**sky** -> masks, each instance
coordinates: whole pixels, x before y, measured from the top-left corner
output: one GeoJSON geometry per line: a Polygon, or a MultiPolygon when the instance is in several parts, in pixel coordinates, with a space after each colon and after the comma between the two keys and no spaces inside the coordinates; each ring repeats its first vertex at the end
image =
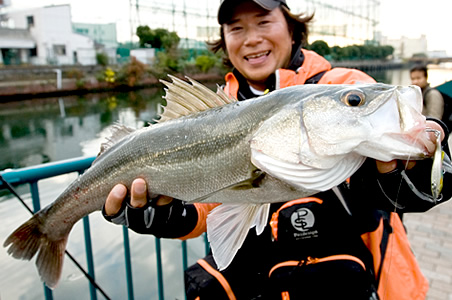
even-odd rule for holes
{"type": "MultiPolygon", "coordinates": [[[[449,31],[452,27],[452,0],[380,0],[380,22],[377,28],[383,35],[395,40],[403,36],[410,38],[419,38],[423,33],[427,38],[429,51],[444,50],[452,57],[452,39],[449,31]]],[[[130,0],[11,0],[11,9],[20,9],[48,5],[71,4],[73,22],[98,23],[108,23],[113,22],[117,23],[119,41],[124,41],[130,38],[131,34],[129,16],[129,6],[130,0]]],[[[182,8],[184,1],[188,7],[198,6],[195,10],[204,12],[209,11],[211,16],[215,15],[219,0],[200,0],[196,1],[190,0],[139,0],[140,5],[153,3],[153,7],[170,7],[175,4],[182,8]]],[[[304,1],[309,2],[308,0],[287,0],[288,5],[293,7],[304,1]]],[[[158,14],[158,8],[147,8],[148,13],[158,14]]],[[[215,26],[215,19],[211,18],[212,26],[215,26]]],[[[327,0],[317,0],[321,2],[327,0]]]]}

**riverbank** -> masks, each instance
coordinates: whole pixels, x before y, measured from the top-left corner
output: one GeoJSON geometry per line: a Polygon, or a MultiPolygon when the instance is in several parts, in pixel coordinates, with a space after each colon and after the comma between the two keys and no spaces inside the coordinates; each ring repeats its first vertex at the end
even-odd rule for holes
{"type": "MultiPolygon", "coordinates": [[[[95,74],[89,74],[83,78],[83,82],[78,78],[64,77],[59,80],[56,72],[50,73],[46,69],[46,74],[38,74],[29,78],[22,78],[19,76],[4,78],[0,82],[0,103],[5,102],[22,100],[34,98],[61,97],[71,95],[81,95],[91,93],[109,92],[110,91],[119,92],[130,91],[154,87],[161,86],[159,79],[153,76],[147,76],[133,85],[111,83],[98,80],[95,74]]],[[[223,76],[219,74],[194,74],[189,76],[193,79],[203,83],[214,82],[222,82],[223,76]]],[[[30,74],[36,74],[36,70],[29,68],[30,74]]],[[[174,74],[178,77],[182,78],[185,76],[180,74],[174,74]]],[[[2,69],[0,69],[0,79],[2,76],[2,69]]],[[[24,69],[20,69],[21,74],[24,69]]]]}
{"type": "MultiPolygon", "coordinates": [[[[105,69],[106,67],[98,66],[16,66],[14,67],[4,67],[0,68],[0,102],[4,102],[21,100],[33,98],[56,97],[60,97],[70,95],[79,95],[91,93],[114,91],[127,91],[159,86],[159,78],[149,74],[133,85],[112,83],[101,80],[99,80],[99,76],[105,69]],[[57,76],[61,73],[61,77],[57,76]]],[[[359,69],[366,72],[370,71],[403,68],[407,66],[400,62],[364,61],[348,61],[346,62],[332,62],[333,67],[345,67],[359,69]]],[[[188,76],[202,83],[223,82],[223,74],[215,73],[196,73],[188,76]]],[[[178,74],[174,75],[182,78],[186,75],[178,74]]]]}

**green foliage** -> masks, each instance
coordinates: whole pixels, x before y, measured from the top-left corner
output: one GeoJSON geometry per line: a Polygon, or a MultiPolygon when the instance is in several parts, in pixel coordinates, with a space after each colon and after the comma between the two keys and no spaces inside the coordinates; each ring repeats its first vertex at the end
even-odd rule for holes
{"type": "Polygon", "coordinates": [[[180,40],[179,36],[174,32],[170,32],[167,30],[162,28],[152,29],[148,25],[142,26],[137,27],[136,33],[139,38],[139,43],[140,47],[150,47],[158,49],[163,49],[168,50],[177,46],[180,40]]]}
{"type": "Polygon", "coordinates": [[[85,76],[82,70],[75,68],[72,69],[66,72],[66,75],[68,78],[75,79],[75,82],[76,88],[80,89],[85,87],[85,76]]]}
{"type": "Polygon", "coordinates": [[[318,40],[314,42],[306,48],[314,51],[319,54],[323,56],[331,55],[331,59],[336,61],[347,60],[378,60],[385,59],[389,56],[393,54],[394,50],[393,46],[384,45],[386,46],[364,45],[352,45],[344,47],[334,46],[330,48],[326,42],[318,40]]]}
{"type": "Polygon", "coordinates": [[[109,60],[107,54],[104,53],[104,52],[100,52],[96,54],[96,60],[97,64],[103,66],[107,66],[109,60]]]}
{"type": "Polygon", "coordinates": [[[214,67],[218,60],[215,56],[209,55],[201,55],[196,57],[195,62],[196,67],[204,73],[207,73],[210,69],[214,67]]]}
{"type": "Polygon", "coordinates": [[[387,56],[393,55],[395,49],[394,48],[394,47],[387,45],[383,46],[380,46],[381,51],[381,55],[384,57],[389,57],[387,56]]]}
{"type": "Polygon", "coordinates": [[[162,52],[158,52],[156,56],[157,58],[156,69],[162,73],[166,73],[171,72],[171,73],[180,71],[179,58],[176,51],[171,52],[167,52],[163,51],[162,52]]]}
{"type": "Polygon", "coordinates": [[[75,83],[77,89],[81,89],[85,87],[85,80],[81,79],[77,79],[75,83]]]}
{"type": "Polygon", "coordinates": [[[331,53],[331,49],[330,48],[326,42],[321,40],[318,40],[309,45],[309,50],[315,51],[317,53],[322,56],[325,56],[330,54],[331,53]]]}
{"type": "Polygon", "coordinates": [[[147,74],[147,69],[146,65],[142,63],[132,56],[130,62],[124,65],[117,73],[117,80],[119,83],[126,84],[131,87],[136,86],[143,78],[147,74]]]}

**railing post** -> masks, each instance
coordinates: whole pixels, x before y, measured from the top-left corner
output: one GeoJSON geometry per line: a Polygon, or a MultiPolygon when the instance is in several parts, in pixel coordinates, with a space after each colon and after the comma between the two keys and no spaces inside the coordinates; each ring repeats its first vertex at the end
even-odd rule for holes
{"type": "Polygon", "coordinates": [[[158,288],[159,300],[164,300],[164,296],[163,277],[162,265],[161,248],[161,243],[160,238],[155,237],[155,241],[156,251],[157,272],[158,278],[158,288]]]}
{"type": "Polygon", "coordinates": [[[123,237],[125,262],[126,276],[127,284],[128,298],[129,300],[133,300],[134,298],[133,282],[132,275],[132,266],[131,262],[130,245],[129,236],[127,227],[123,226],[123,237]]]}
{"type": "MultiPolygon", "coordinates": [[[[183,271],[185,271],[188,267],[187,247],[187,242],[188,241],[184,240],[181,242],[182,252],[182,257],[183,271]]],[[[187,299],[187,296],[185,292],[184,294],[184,298],[187,299]]],[[[184,275],[184,272],[183,273],[184,275]]]]}
{"type": "Polygon", "coordinates": [[[208,255],[210,251],[210,244],[208,240],[207,233],[202,234],[204,235],[205,252],[205,255],[208,255]]]}
{"type": "MultiPolygon", "coordinates": [[[[32,198],[33,208],[33,212],[36,213],[41,209],[39,193],[38,185],[37,181],[33,181],[31,182],[30,183],[30,189],[32,198]]],[[[48,288],[45,284],[43,284],[44,288],[44,292],[45,298],[47,300],[53,300],[53,294],[52,290],[48,288]]]]}
{"type": "Polygon", "coordinates": [[[188,266],[187,249],[187,244],[186,240],[184,240],[181,242],[182,252],[182,258],[183,270],[186,270],[188,266]]]}
{"type": "MultiPolygon", "coordinates": [[[[87,262],[88,272],[88,273],[94,281],[95,279],[94,263],[93,259],[92,246],[90,230],[89,216],[85,216],[83,219],[84,230],[85,244],[85,249],[87,262]]],[[[89,283],[90,291],[90,295],[92,300],[97,300],[97,295],[95,286],[90,282],[89,283]]]]}
{"type": "MultiPolygon", "coordinates": [[[[95,271],[93,255],[92,248],[92,241],[91,237],[90,226],[89,215],[88,215],[83,218],[84,235],[85,243],[85,250],[87,263],[88,273],[89,274],[93,281],[89,281],[89,284],[91,300],[97,300],[97,294],[95,285],[92,283],[95,282],[95,271]]],[[[83,174],[84,170],[83,171],[79,171],[79,176],[83,174]]]]}

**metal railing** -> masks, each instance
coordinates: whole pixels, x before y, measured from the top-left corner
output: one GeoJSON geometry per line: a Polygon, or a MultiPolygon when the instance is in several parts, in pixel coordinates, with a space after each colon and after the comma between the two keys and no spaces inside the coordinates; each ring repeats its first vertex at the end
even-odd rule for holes
{"type": "MultiPolygon", "coordinates": [[[[22,203],[32,213],[38,212],[41,208],[38,184],[39,180],[74,172],[83,173],[86,169],[90,167],[95,157],[79,157],[79,158],[64,160],[25,168],[15,169],[0,172],[0,190],[5,189],[9,189],[22,203]],[[32,199],[33,209],[28,208],[25,203],[11,186],[19,184],[29,184],[32,199]]],[[[96,289],[107,299],[110,299],[104,291],[95,283],[95,270],[91,239],[89,216],[84,216],[83,221],[85,248],[87,263],[87,271],[78,263],[70,253],[66,251],[66,255],[72,260],[89,281],[90,291],[90,296],[92,300],[97,299],[96,289]]],[[[131,257],[128,229],[123,226],[123,243],[125,263],[125,268],[128,300],[134,299],[131,257]]],[[[158,294],[159,300],[164,300],[163,273],[161,250],[161,242],[159,238],[155,238],[158,294]]],[[[187,248],[186,241],[181,241],[183,271],[188,267],[187,248]]],[[[51,289],[44,285],[44,291],[45,299],[49,300],[53,299],[53,294],[51,289]]],[[[209,250],[209,247],[206,236],[204,236],[206,254],[209,250]]]]}

